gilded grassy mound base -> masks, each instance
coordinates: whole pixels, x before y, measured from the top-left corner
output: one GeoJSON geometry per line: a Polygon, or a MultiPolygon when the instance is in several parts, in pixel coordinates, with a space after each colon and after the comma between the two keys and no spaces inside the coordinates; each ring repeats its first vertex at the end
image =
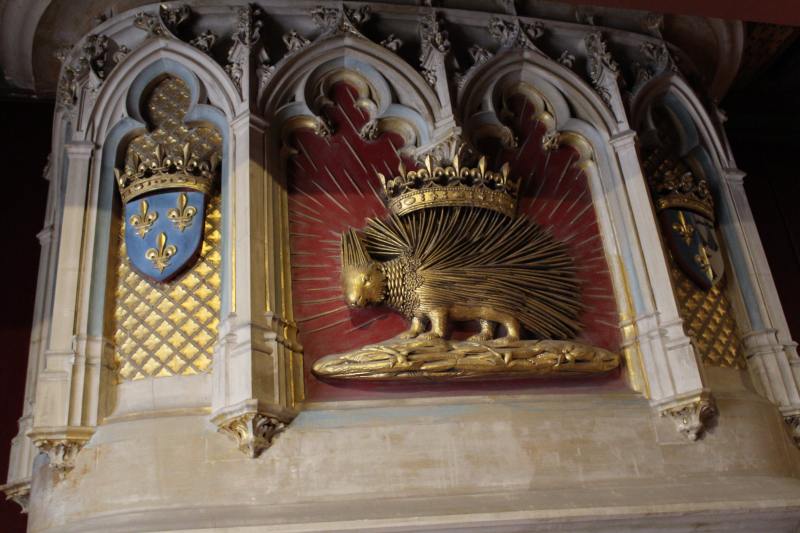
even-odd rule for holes
{"type": "Polygon", "coordinates": [[[329,355],[317,361],[311,370],[318,377],[323,379],[404,381],[526,377],[581,376],[604,374],[620,366],[620,357],[612,352],[573,341],[535,340],[505,343],[493,341],[485,342],[458,341],[453,342],[440,339],[430,340],[394,340],[378,345],[370,345],[348,353],[329,355]]]}

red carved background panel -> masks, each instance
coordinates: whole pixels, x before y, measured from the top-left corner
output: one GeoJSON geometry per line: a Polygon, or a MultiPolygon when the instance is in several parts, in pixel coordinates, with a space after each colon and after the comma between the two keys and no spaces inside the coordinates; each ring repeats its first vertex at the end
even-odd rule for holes
{"type": "MultiPolygon", "coordinates": [[[[290,239],[292,270],[292,295],[300,342],[304,348],[308,400],[429,395],[433,393],[454,394],[482,393],[494,390],[563,387],[565,383],[557,381],[505,381],[501,383],[419,384],[390,385],[373,383],[341,385],[321,382],[308,372],[314,361],[325,355],[342,352],[392,337],[406,328],[405,319],[385,308],[354,310],[345,307],[340,286],[339,235],[349,227],[362,228],[369,217],[382,217],[387,214],[377,173],[396,176],[402,139],[387,132],[373,141],[365,141],[358,133],[370,117],[357,107],[355,90],[342,82],[333,86],[332,102],[324,112],[334,126],[334,134],[322,137],[310,130],[298,130],[290,141],[296,152],[288,161],[290,239]]],[[[616,305],[587,180],[582,170],[572,164],[577,160],[577,151],[565,146],[547,154],[540,145],[545,126],[530,119],[526,101],[521,99],[510,101],[519,123],[511,125],[519,134],[519,148],[494,152],[497,160],[491,168],[499,168],[501,159],[510,161],[514,173],[526,177],[520,209],[564,242],[575,259],[583,289],[582,341],[616,351],[619,347],[616,305]]],[[[610,378],[589,380],[592,386],[616,387],[623,386],[617,375],[610,378]]],[[[406,167],[415,168],[412,160],[404,159],[406,167]]]]}

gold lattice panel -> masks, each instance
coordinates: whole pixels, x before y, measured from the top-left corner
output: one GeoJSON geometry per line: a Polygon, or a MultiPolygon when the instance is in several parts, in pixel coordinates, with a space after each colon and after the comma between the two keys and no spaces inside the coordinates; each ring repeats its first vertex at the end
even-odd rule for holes
{"type": "Polygon", "coordinates": [[[220,202],[218,195],[209,202],[205,225],[205,234],[199,259],[190,270],[167,284],[154,283],[144,278],[131,268],[127,257],[123,235],[121,231],[117,270],[116,305],[114,319],[115,360],[118,366],[118,374],[121,379],[132,380],[156,376],[191,375],[208,371],[218,330],[220,304],[221,226],[220,202]]]}
{"type": "Polygon", "coordinates": [[[672,276],[675,283],[676,295],[687,335],[691,337],[704,363],[710,366],[745,368],[746,363],[741,351],[740,337],[730,304],[720,284],[714,286],[707,292],[700,289],[672,262],[672,276]]]}
{"type": "Polygon", "coordinates": [[[221,136],[213,127],[204,126],[190,127],[185,123],[184,118],[190,107],[191,101],[190,91],[183,80],[173,77],[166,77],[156,84],[150,92],[145,103],[145,118],[153,128],[151,132],[133,139],[128,146],[126,154],[126,167],[137,167],[136,162],[150,163],[158,145],[173,155],[179,156],[185,143],[190,143],[192,153],[202,160],[210,159],[212,153],[220,153],[222,141],[221,136]]]}

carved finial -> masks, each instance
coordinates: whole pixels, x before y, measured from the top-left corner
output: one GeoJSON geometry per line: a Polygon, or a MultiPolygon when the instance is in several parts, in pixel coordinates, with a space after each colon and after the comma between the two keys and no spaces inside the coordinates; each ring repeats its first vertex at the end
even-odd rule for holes
{"type": "Polygon", "coordinates": [[[620,77],[620,68],[608,50],[606,43],[601,32],[597,31],[588,34],[584,40],[587,52],[587,65],[589,77],[591,82],[600,96],[610,108],[612,105],[612,100],[611,85],[619,83],[620,77]]]}
{"type": "Polygon", "coordinates": [[[189,41],[191,45],[207,54],[210,53],[211,49],[217,40],[217,36],[214,32],[210,30],[206,30],[196,37],[189,41]]]}
{"type": "Polygon", "coordinates": [[[287,48],[287,52],[291,54],[296,52],[309,45],[311,41],[301,35],[296,31],[292,29],[287,33],[282,36],[282,40],[287,48]]]}
{"type": "Polygon", "coordinates": [[[662,32],[664,20],[663,13],[648,12],[641,20],[642,28],[655,37],[663,40],[662,32]]]}
{"type": "Polygon", "coordinates": [[[227,55],[228,64],[224,67],[227,73],[240,92],[242,91],[242,81],[245,71],[245,63],[253,49],[260,39],[260,32],[263,22],[258,18],[262,13],[260,9],[249,5],[236,8],[237,21],[235,30],[232,36],[233,43],[230,48],[227,55]]]}
{"type": "Polygon", "coordinates": [[[189,18],[191,13],[189,6],[184,4],[170,6],[172,5],[161,4],[159,8],[159,15],[164,25],[168,28],[174,31],[176,29],[189,18]]]}
{"type": "Polygon", "coordinates": [[[568,51],[564,50],[557,60],[560,64],[566,67],[571,69],[574,65],[575,59],[576,59],[574,55],[568,51]]]}
{"type": "Polygon", "coordinates": [[[665,72],[670,71],[677,72],[677,66],[673,60],[666,43],[662,42],[648,42],[642,43],[639,49],[644,59],[644,63],[634,63],[635,79],[632,94],[636,94],[649,80],[665,72]]]}
{"type": "Polygon", "coordinates": [[[382,46],[391,51],[397,53],[400,48],[403,45],[403,41],[396,37],[395,34],[391,34],[379,44],[382,46]]]}
{"type": "Polygon", "coordinates": [[[449,40],[448,32],[444,29],[443,24],[435,11],[431,10],[420,18],[420,34],[423,50],[423,54],[425,54],[425,48],[431,48],[443,53],[449,52],[451,44],[449,40]]]}
{"type": "Polygon", "coordinates": [[[426,81],[431,87],[435,88],[438,80],[437,71],[444,69],[444,58],[449,53],[451,45],[448,33],[445,29],[435,10],[431,9],[420,17],[420,21],[419,30],[421,45],[420,63],[422,68],[422,74],[426,81]]]}
{"type": "Polygon", "coordinates": [[[338,8],[334,8],[322,6],[318,6],[311,11],[310,14],[313,21],[321,30],[320,38],[330,37],[330,36],[343,33],[349,33],[359,37],[364,37],[359,28],[371,18],[371,14],[369,6],[363,5],[358,8],[350,8],[343,4],[338,8]]]}
{"type": "Polygon", "coordinates": [[[489,33],[499,44],[501,49],[525,49],[540,52],[534,43],[538,39],[544,34],[544,27],[542,23],[538,21],[531,23],[522,23],[516,16],[510,21],[496,16],[490,19],[488,26],[489,33]]]}
{"type": "Polygon", "coordinates": [[[162,36],[168,34],[168,30],[164,25],[160,17],[147,12],[138,12],[134,18],[134,26],[146,32],[152,36],[162,36]]]}

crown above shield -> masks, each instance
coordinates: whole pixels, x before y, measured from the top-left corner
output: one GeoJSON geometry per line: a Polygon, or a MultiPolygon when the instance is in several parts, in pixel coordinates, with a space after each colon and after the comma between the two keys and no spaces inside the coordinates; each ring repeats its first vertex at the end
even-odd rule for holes
{"type": "Polygon", "coordinates": [[[708,182],[705,178],[696,175],[682,162],[676,158],[667,158],[659,166],[655,175],[651,177],[651,187],[655,196],[656,205],[659,211],[667,209],[683,209],[701,214],[711,221],[715,220],[714,204],[713,197],[708,182]]]}
{"type": "Polygon", "coordinates": [[[115,174],[122,200],[126,203],[138,197],[155,191],[167,189],[186,189],[195,190],[206,195],[211,192],[220,158],[215,150],[207,158],[198,156],[192,149],[191,144],[187,142],[181,146],[174,144],[169,145],[157,144],[151,152],[142,154],[134,152],[130,162],[123,171],[115,168],[115,174]]]}

